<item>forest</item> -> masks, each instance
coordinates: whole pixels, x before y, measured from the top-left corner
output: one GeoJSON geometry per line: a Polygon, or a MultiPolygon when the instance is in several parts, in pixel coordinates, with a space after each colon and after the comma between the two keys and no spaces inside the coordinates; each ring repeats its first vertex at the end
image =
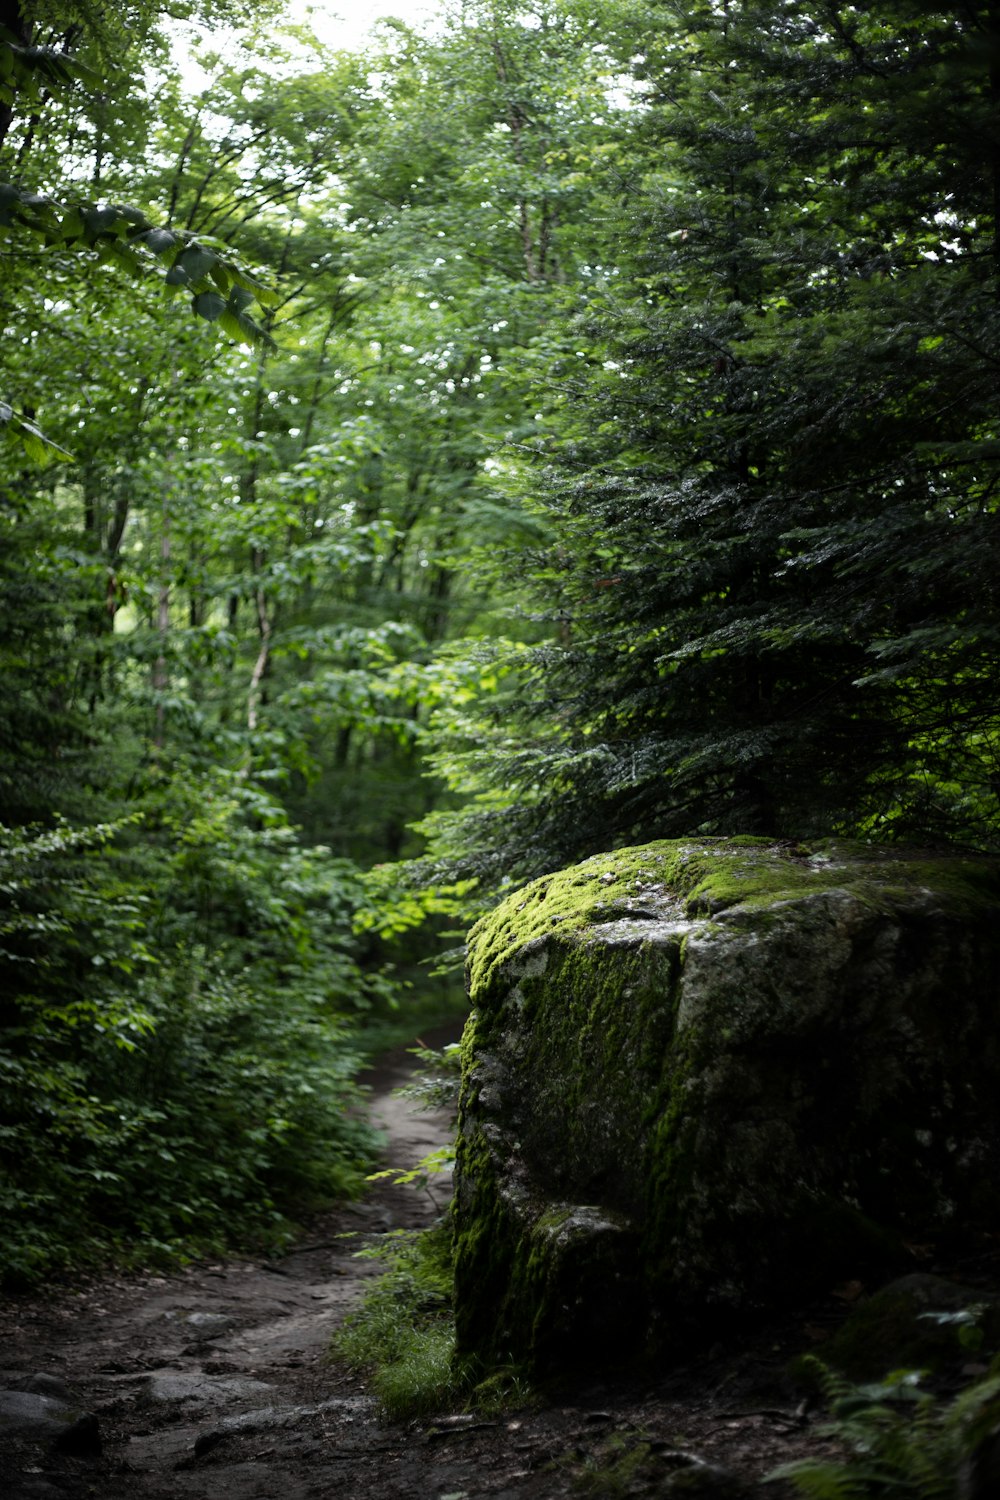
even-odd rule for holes
{"type": "Polygon", "coordinates": [[[379,1044],[461,1011],[460,945],[468,924],[520,882],[594,853],[657,838],[750,833],[997,851],[1000,796],[1000,9],[994,0],[462,0],[424,29],[384,20],[365,53],[336,52],[272,0],[7,1],[0,12],[0,444],[0,1277],[15,1288],[113,1256],[143,1264],[251,1241],[279,1246],[309,1208],[352,1192],[374,1161],[354,1079],[379,1044]]]}

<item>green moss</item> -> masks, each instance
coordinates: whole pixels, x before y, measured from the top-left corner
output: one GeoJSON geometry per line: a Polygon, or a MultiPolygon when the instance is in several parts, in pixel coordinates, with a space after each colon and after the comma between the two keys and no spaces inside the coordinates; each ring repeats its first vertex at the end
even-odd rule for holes
{"type": "MultiPolygon", "coordinates": [[[[544,970],[522,976],[519,1002],[527,1014],[556,992],[561,1004],[546,1007],[544,1024],[531,1028],[529,1048],[518,1067],[531,1082],[530,1099],[519,1116],[510,1151],[535,1160],[543,1144],[573,1187],[572,1204],[562,1205],[543,1195],[534,1203],[527,1192],[519,1205],[501,1201],[495,1171],[497,1144],[479,1126],[479,1092],[490,1080],[489,1060],[505,1045],[504,1017],[489,1006],[474,1014],[463,1039],[466,1066],[461,1113],[455,1246],[458,1348],[495,1361],[530,1350],[536,1368],[544,1368],[548,1350],[574,1337],[570,1324],[579,1320],[579,1337],[594,1349],[625,1328],[630,1309],[615,1304],[613,1289],[622,1258],[633,1261],[636,1249],[629,1216],[642,1210],[643,1188],[639,1167],[621,1160],[620,1141],[644,1130],[649,1091],[638,1081],[658,1076],[674,1031],[680,944],[667,951],[640,948],[619,953],[611,965],[599,947],[558,942],[544,970]],[[575,1219],[581,1201],[600,1205],[600,1247],[579,1254],[581,1238],[575,1219]],[[609,1082],[617,1102],[612,1112],[594,1107],[609,1082]],[[624,985],[630,1004],[621,1004],[624,985]]],[[[546,1187],[558,1199],[559,1181],[552,1179],[546,1187]]]]}
{"type": "Polygon", "coordinates": [[[678,920],[711,916],[737,905],[754,911],[820,891],[845,886],[880,909],[922,888],[932,890],[938,901],[960,910],[976,908],[1000,892],[997,862],[982,857],[944,855],[917,859],[910,851],[833,841],[802,845],[743,838],[665,841],[595,856],[570,869],[540,878],[513,894],[474,927],[470,935],[469,989],[475,1004],[488,992],[499,967],[515,953],[527,959],[533,944],[555,933],[581,935],[597,924],[642,914],[643,901],[675,901],[678,920]]]}
{"type": "Polygon", "coordinates": [[[639,1485],[644,1489],[652,1482],[661,1478],[656,1461],[657,1455],[644,1438],[615,1434],[594,1457],[584,1459],[572,1476],[573,1489],[577,1494],[594,1497],[598,1500],[624,1500],[627,1496],[635,1494],[639,1485]]]}
{"type": "Polygon", "coordinates": [[[544,1363],[582,1340],[592,1357],[604,1339],[669,1344],[689,1314],[705,1323],[708,1302],[720,1310],[754,1303],[797,1274],[837,1278],[890,1256],[899,1240],[862,1211],[895,1195],[900,1218],[929,1218],[950,1189],[916,1138],[945,1142],[950,1126],[922,1100],[942,1097],[938,1061],[953,1052],[960,1015],[933,987],[898,1005],[891,991],[897,930],[879,914],[900,909],[907,963],[928,951],[960,955],[911,898],[925,888],[946,914],[987,913],[1000,865],[975,858],[916,859],[906,852],[835,843],[805,846],[746,839],[664,842],[610,853],[537,881],[511,896],[470,934],[470,988],[475,1011],[465,1034],[456,1224],[457,1329],[459,1354],[544,1363]],[[883,1066],[865,1041],[905,1052],[896,1017],[917,1025],[935,1073],[925,1078],[901,1064],[897,1093],[883,1087],[883,1066]],[[840,941],[871,980],[862,1000],[832,958],[828,969],[809,961],[840,941]],[[800,920],[793,904],[831,890],[851,893],[854,924],[842,938],[839,902],[807,904],[800,920]],[[594,1205],[596,1232],[578,1257],[572,1216],[577,1206],[594,1205]],[[699,958],[717,935],[721,958],[710,971],[699,958]],[[611,1310],[602,1327],[590,1304],[604,1301],[611,1310]],[[606,1289],[629,1283],[618,1305],[606,1289]]]}

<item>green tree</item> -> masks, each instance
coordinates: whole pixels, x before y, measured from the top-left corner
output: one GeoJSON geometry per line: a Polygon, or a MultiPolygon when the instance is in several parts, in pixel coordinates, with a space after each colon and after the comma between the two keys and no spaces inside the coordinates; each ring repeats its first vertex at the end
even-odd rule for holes
{"type": "Polygon", "coordinates": [[[441,838],[479,841],[470,862],[523,873],[621,842],[698,832],[809,835],[828,831],[996,842],[999,731],[995,714],[997,409],[997,16],[989,6],[945,7],[901,0],[887,8],[751,4],[657,12],[639,66],[644,90],[617,290],[591,329],[610,356],[587,382],[585,423],[567,424],[556,461],[522,475],[553,542],[534,557],[535,596],[559,623],[557,639],[519,669],[501,711],[522,707],[517,726],[470,746],[470,720],[455,722],[444,769],[483,797],[483,814],[441,838]]]}
{"type": "MultiPolygon", "coordinates": [[[[254,665],[262,651],[257,598],[267,613],[337,556],[337,541],[305,549],[301,514],[250,482],[263,447],[270,391],[251,347],[220,350],[205,322],[134,295],[118,264],[93,264],[82,278],[79,257],[42,238],[10,240],[18,273],[4,284],[8,368],[76,463],[10,468],[0,501],[4,541],[0,655],[10,689],[0,710],[0,1113],[0,1276],[33,1280],[55,1265],[108,1252],[147,1254],[254,1232],[275,1238],[298,1206],[351,1188],[373,1145],[352,1113],[356,1018],[396,998],[354,932],[371,907],[354,865],[300,839],[268,785],[283,776],[282,746],[255,717],[254,665]]],[[[70,176],[93,169],[108,190],[142,185],[148,148],[127,131],[75,138],[76,106],[59,100],[29,150],[60,198],[59,161],[70,176]]],[[[241,179],[260,216],[256,244],[282,246],[288,232],[262,222],[268,185],[261,175],[241,179]]],[[[221,234],[203,273],[234,257],[221,234]]],[[[193,244],[177,229],[181,263],[193,244]]],[[[350,536],[338,545],[353,560],[358,547],[350,536]]],[[[201,296],[192,268],[186,290],[201,296]]]]}
{"type": "MultiPolygon", "coordinates": [[[[511,487],[518,454],[540,462],[561,432],[587,436],[576,398],[604,370],[598,344],[570,323],[609,301],[620,277],[606,250],[636,118],[636,93],[608,39],[619,10],[550,3],[528,17],[506,2],[473,5],[435,42],[390,26],[382,53],[366,60],[335,55],[300,35],[260,39],[229,63],[203,55],[212,77],[201,96],[187,96],[163,52],[128,53],[134,95],[117,120],[86,81],[47,102],[35,127],[18,114],[3,147],[50,200],[40,232],[12,222],[2,303],[9,379],[52,442],[76,461],[10,467],[0,507],[8,548],[0,649],[14,690],[0,711],[4,1016],[0,1049],[10,1134],[0,1141],[9,1226],[2,1253],[22,1277],[101,1246],[219,1240],[228,1221],[273,1228],[291,1202],[349,1181],[366,1146],[347,1116],[357,1023],[398,1003],[399,990],[381,971],[388,941],[406,969],[431,943],[411,930],[426,913],[446,920],[462,892],[400,893],[391,860],[423,848],[409,826],[441,797],[423,771],[428,711],[458,712],[494,668],[448,654],[457,633],[491,639],[516,588],[507,576],[485,586],[464,566],[473,546],[496,555],[513,537],[542,549],[551,524],[511,487]],[[271,267],[276,291],[262,316],[270,343],[254,343],[220,278],[244,262],[271,267]],[[59,237],[78,194],[84,222],[98,195],[140,203],[150,230],[119,214],[93,221],[115,251],[59,237]],[[181,298],[147,297],[123,272],[132,253],[161,259],[181,298]]],[[[634,50],[622,20],[613,46],[634,50]]]]}

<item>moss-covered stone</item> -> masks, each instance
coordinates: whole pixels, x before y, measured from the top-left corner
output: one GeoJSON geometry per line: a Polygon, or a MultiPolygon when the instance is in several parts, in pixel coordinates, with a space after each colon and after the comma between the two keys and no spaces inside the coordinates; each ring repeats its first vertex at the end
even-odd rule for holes
{"type": "Polygon", "coordinates": [[[993,1357],[1000,1341],[1000,1307],[994,1299],[941,1277],[916,1273],[897,1279],[857,1305],[836,1333],[821,1348],[824,1363],[853,1380],[877,1380],[888,1370],[919,1369],[936,1372],[960,1365],[974,1355],[981,1360],[993,1357]]]}
{"type": "Polygon", "coordinates": [[[959,1211],[989,1215],[1000,1205],[996,907],[1000,865],[988,859],[923,856],[838,843],[807,847],[743,839],[663,842],[602,855],[515,892],[470,935],[469,982],[474,1013],[466,1032],[455,1216],[459,1347],[488,1358],[536,1363],[675,1344],[725,1310],[750,1307],[881,1258],[901,1233],[925,1233],[959,1211]]]}

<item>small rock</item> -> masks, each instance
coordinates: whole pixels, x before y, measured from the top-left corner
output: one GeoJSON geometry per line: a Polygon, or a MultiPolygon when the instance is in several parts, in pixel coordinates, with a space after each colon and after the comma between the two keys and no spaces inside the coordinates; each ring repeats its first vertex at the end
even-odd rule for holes
{"type": "Polygon", "coordinates": [[[66,1492],[42,1476],[26,1476],[15,1482],[15,1488],[11,1491],[6,1492],[6,1500],[65,1500],[66,1492]]]}
{"type": "Polygon", "coordinates": [[[236,1432],[261,1431],[293,1427],[306,1418],[336,1411],[345,1422],[353,1421],[352,1413],[365,1404],[357,1398],[330,1398],[315,1405],[269,1406],[221,1418],[212,1432],[224,1435],[236,1432]]]}
{"type": "Polygon", "coordinates": [[[211,1430],[200,1434],[195,1440],[193,1447],[194,1454],[199,1457],[212,1450],[225,1440],[226,1434],[218,1430],[211,1430]]]}
{"type": "Polygon", "coordinates": [[[224,1314],[207,1312],[195,1312],[185,1317],[184,1322],[203,1336],[214,1336],[232,1329],[232,1320],[224,1314]]]}
{"type": "Polygon", "coordinates": [[[968,1311],[985,1330],[990,1341],[1000,1332],[1000,1313],[994,1298],[938,1276],[924,1273],[912,1273],[896,1279],[855,1304],[844,1324],[824,1343],[823,1361],[855,1380],[877,1379],[887,1370],[903,1368],[945,1369],[961,1358],[963,1350],[956,1317],[968,1311]]]}
{"type": "Polygon", "coordinates": [[[154,1401],[165,1402],[197,1401],[206,1405],[224,1405],[235,1400],[261,1398],[271,1394],[275,1387],[263,1382],[247,1378],[215,1377],[200,1372],[188,1373],[155,1374],[147,1377],[147,1393],[154,1401]]]}
{"type": "Polygon", "coordinates": [[[165,1320],[173,1322],[179,1322],[203,1341],[232,1330],[232,1319],[224,1314],[198,1311],[184,1315],[172,1310],[164,1314],[165,1320]]]}
{"type": "Polygon", "coordinates": [[[671,1473],[661,1493],[666,1497],[696,1497],[700,1500],[741,1500],[747,1493],[745,1486],[732,1472],[720,1466],[709,1463],[692,1454],[679,1453],[672,1455],[664,1455],[665,1460],[674,1457],[681,1461],[675,1472],[671,1473]]]}
{"type": "Polygon", "coordinates": [[[103,1451],[98,1421],[94,1413],[84,1413],[62,1431],[55,1439],[53,1445],[60,1452],[79,1457],[96,1457],[103,1451]]]}

